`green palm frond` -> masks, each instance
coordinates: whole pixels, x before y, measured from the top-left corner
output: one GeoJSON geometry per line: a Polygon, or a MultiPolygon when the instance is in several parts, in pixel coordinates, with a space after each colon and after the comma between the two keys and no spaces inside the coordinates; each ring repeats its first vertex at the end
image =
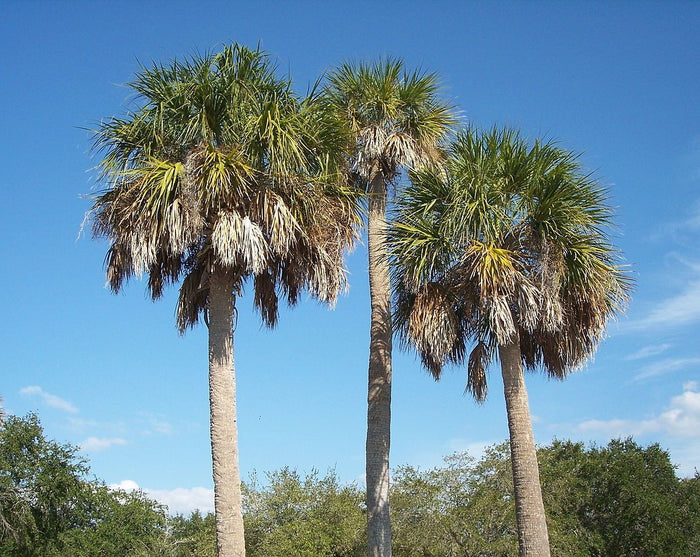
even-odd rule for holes
{"type": "Polygon", "coordinates": [[[450,248],[436,223],[426,218],[416,218],[410,223],[398,223],[393,227],[389,242],[396,246],[396,250],[401,250],[402,258],[402,264],[406,264],[397,280],[404,284],[406,288],[413,289],[425,282],[427,277],[434,277],[444,266],[449,257],[446,253],[450,248]]]}
{"type": "Polygon", "coordinates": [[[124,179],[133,182],[138,190],[137,201],[141,212],[148,212],[155,218],[165,214],[166,209],[173,203],[179,192],[184,176],[184,166],[181,162],[164,160],[150,157],[138,167],[125,170],[123,174],[124,179]]]}
{"type": "Polygon", "coordinates": [[[240,208],[250,195],[258,171],[248,163],[247,156],[240,145],[228,145],[224,148],[216,148],[209,143],[192,151],[187,158],[188,176],[194,186],[200,205],[214,211],[225,208],[240,208]]]}

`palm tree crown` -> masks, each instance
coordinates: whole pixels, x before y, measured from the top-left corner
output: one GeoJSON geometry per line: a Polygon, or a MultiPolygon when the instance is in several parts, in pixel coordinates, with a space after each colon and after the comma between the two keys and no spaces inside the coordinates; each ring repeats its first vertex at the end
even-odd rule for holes
{"type": "Polygon", "coordinates": [[[453,108],[439,97],[439,82],[436,74],[429,74],[418,71],[408,72],[400,59],[387,58],[373,63],[343,64],[329,76],[327,92],[331,110],[349,125],[355,140],[355,148],[351,155],[359,181],[366,186],[378,172],[386,184],[395,178],[401,167],[412,167],[421,162],[436,160],[439,154],[438,145],[456,121],[453,108]]]}
{"type": "Polygon", "coordinates": [[[606,192],[581,167],[575,155],[551,143],[534,142],[531,146],[512,129],[496,129],[482,133],[471,128],[459,134],[451,149],[447,168],[426,168],[413,172],[411,184],[399,201],[391,238],[398,327],[404,341],[416,347],[426,368],[438,378],[445,363],[468,363],[468,388],[480,401],[486,394],[485,371],[498,346],[519,337],[523,363],[527,369],[543,368],[551,376],[561,378],[585,362],[603,336],[608,319],[625,307],[631,284],[604,230],[610,225],[611,210],[606,204],[606,192]],[[477,344],[468,354],[466,349],[469,339],[477,344]]]}
{"type": "Polygon", "coordinates": [[[123,118],[112,118],[101,124],[95,135],[95,148],[103,152],[102,177],[109,187],[95,198],[92,216],[94,233],[111,241],[106,261],[109,286],[116,292],[130,276],[148,274],[148,289],[154,299],[161,296],[165,285],[183,278],[178,309],[178,326],[182,331],[195,324],[206,307],[208,277],[215,265],[232,272],[239,292],[246,277],[255,277],[255,302],[268,326],[276,323],[278,295],[281,291],[293,305],[304,287],[320,299],[333,302],[345,283],[341,251],[351,244],[356,216],[351,196],[341,188],[335,164],[346,137],[320,109],[314,97],[299,99],[291,90],[289,81],[275,77],[275,68],[264,53],[233,44],[217,54],[142,69],[130,86],[137,94],[140,107],[123,118]]]}

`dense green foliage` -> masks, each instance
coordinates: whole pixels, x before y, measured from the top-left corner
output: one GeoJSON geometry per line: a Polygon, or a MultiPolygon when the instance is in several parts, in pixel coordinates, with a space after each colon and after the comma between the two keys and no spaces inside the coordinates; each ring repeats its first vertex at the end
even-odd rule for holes
{"type": "Polygon", "coordinates": [[[643,448],[630,439],[610,441],[606,447],[585,448],[579,443],[557,441],[539,454],[544,471],[543,480],[545,504],[560,526],[559,541],[565,555],[668,556],[700,555],[700,475],[696,474],[694,478],[679,480],[666,452],[657,443],[643,448]],[[586,535],[576,535],[577,531],[586,535]]]}
{"type": "Polygon", "coordinates": [[[410,466],[401,467],[394,473],[393,484],[394,553],[399,557],[469,555],[517,555],[517,539],[510,467],[506,444],[489,449],[482,460],[477,462],[466,453],[456,453],[444,459],[444,466],[424,471],[410,466]]]}
{"type": "Polygon", "coordinates": [[[165,509],[139,492],[130,493],[110,489],[101,482],[88,478],[89,469],[86,461],[77,454],[78,448],[46,439],[38,418],[31,414],[24,418],[8,416],[0,426],[0,555],[4,557],[60,556],[85,557],[96,555],[112,557],[158,555],[163,544],[167,524],[165,509]]]}
{"type": "Polygon", "coordinates": [[[172,553],[168,554],[172,557],[216,557],[216,528],[214,514],[202,515],[199,511],[195,511],[188,517],[178,515],[170,519],[172,553]]]}
{"type": "Polygon", "coordinates": [[[244,508],[247,556],[256,557],[283,557],[291,555],[305,557],[361,556],[365,551],[365,520],[362,504],[365,495],[354,486],[342,486],[334,472],[322,477],[315,471],[303,478],[295,471],[286,468],[267,475],[267,486],[261,487],[254,475],[244,488],[245,501],[244,508]]]}
{"type": "MultiPolygon", "coordinates": [[[[28,556],[71,557],[107,556],[212,557],[216,555],[215,525],[213,514],[167,517],[164,508],[141,494],[112,490],[90,477],[87,462],[77,454],[77,448],[46,439],[36,415],[20,418],[9,415],[0,426],[0,557],[28,556]]],[[[656,444],[644,447],[630,439],[610,441],[605,447],[587,447],[580,443],[559,440],[537,451],[553,556],[700,556],[700,476],[679,480],[666,452],[656,444]]],[[[488,448],[479,461],[463,452],[446,457],[442,466],[425,470],[406,465],[394,470],[392,491],[393,553],[396,557],[517,556],[517,541],[509,451],[507,443],[488,448]]],[[[305,476],[287,468],[266,475],[262,483],[254,476],[243,486],[247,553],[253,557],[359,557],[366,551],[364,492],[354,484],[344,486],[333,472],[322,475],[315,471],[305,476]]]]}
{"type": "MultiPolygon", "coordinates": [[[[537,451],[552,554],[562,556],[700,556],[700,474],[690,479],[678,479],[667,453],[656,444],[645,448],[628,439],[611,441],[607,446],[586,448],[581,442],[557,441],[537,451]]],[[[393,510],[395,556],[400,557],[452,556],[475,555],[504,556],[517,555],[517,538],[508,444],[488,448],[482,460],[476,461],[463,452],[445,458],[445,466],[425,471],[409,467],[399,468],[394,477],[393,510]]]]}

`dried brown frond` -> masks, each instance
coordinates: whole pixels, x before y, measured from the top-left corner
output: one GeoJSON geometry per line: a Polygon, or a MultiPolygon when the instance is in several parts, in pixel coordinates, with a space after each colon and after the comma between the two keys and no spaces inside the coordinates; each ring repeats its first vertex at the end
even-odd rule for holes
{"type": "Polygon", "coordinates": [[[413,137],[409,134],[398,132],[394,132],[386,137],[384,149],[382,155],[382,162],[387,170],[394,169],[399,166],[413,167],[423,160],[421,149],[413,137]]]}
{"type": "Polygon", "coordinates": [[[164,228],[167,235],[167,247],[172,254],[180,255],[185,253],[195,240],[201,236],[204,222],[202,216],[198,210],[195,199],[191,196],[187,195],[176,198],[166,211],[164,224],[164,228]]]}
{"type": "Polygon", "coordinates": [[[441,376],[442,367],[453,350],[454,346],[458,339],[458,331],[459,321],[452,308],[449,298],[443,287],[435,283],[429,283],[416,294],[408,319],[406,334],[418,351],[425,366],[437,380],[441,376]]]}
{"type": "Polygon", "coordinates": [[[377,160],[383,155],[385,148],[387,137],[387,130],[381,125],[372,125],[361,129],[358,133],[359,150],[357,163],[360,169],[377,160]]]}
{"type": "Polygon", "coordinates": [[[515,324],[512,311],[508,297],[503,295],[496,295],[487,300],[483,311],[488,314],[489,323],[492,334],[494,334],[501,346],[510,343],[516,334],[515,324]]]}
{"type": "Polygon", "coordinates": [[[394,179],[400,167],[412,168],[429,160],[428,152],[424,150],[411,134],[397,130],[389,130],[380,125],[372,125],[358,131],[358,149],[355,170],[367,181],[371,180],[374,169],[380,168],[385,180],[390,181],[394,179]]]}
{"type": "Polygon", "coordinates": [[[295,245],[295,249],[289,252],[285,257],[275,261],[276,270],[276,274],[279,278],[278,283],[282,293],[290,306],[291,307],[297,304],[306,285],[307,277],[307,265],[310,255],[310,248],[305,240],[302,237],[295,245]]]}
{"type": "Polygon", "coordinates": [[[545,331],[552,332],[557,330],[563,325],[564,315],[564,309],[561,298],[561,290],[566,270],[562,249],[553,242],[544,240],[538,241],[537,266],[534,272],[535,278],[539,283],[539,288],[541,296],[541,314],[540,325],[545,331]]]}
{"type": "Polygon", "coordinates": [[[268,251],[265,237],[259,226],[251,220],[248,215],[242,216],[236,212],[221,212],[218,216],[211,238],[212,247],[218,262],[224,266],[236,270],[240,265],[246,273],[257,275],[266,268],[268,251]]]}
{"type": "Polygon", "coordinates": [[[177,328],[182,335],[187,329],[195,326],[199,321],[199,316],[206,309],[209,289],[208,282],[208,275],[205,271],[204,267],[196,267],[190,271],[184,279],[180,288],[176,316],[177,328]]]}
{"type": "Polygon", "coordinates": [[[215,256],[222,265],[229,267],[234,267],[240,264],[240,251],[241,241],[243,234],[243,217],[236,211],[220,212],[216,220],[211,237],[211,245],[215,256]]]}
{"type": "Polygon", "coordinates": [[[278,316],[278,299],[274,276],[267,269],[261,273],[254,276],[254,305],[259,312],[265,325],[272,328],[277,324],[278,316]]]}
{"type": "Polygon", "coordinates": [[[486,398],[488,389],[486,376],[486,372],[490,363],[492,354],[487,344],[480,340],[472,350],[469,356],[467,369],[468,369],[467,391],[471,393],[478,402],[483,402],[486,398]]]}
{"type": "Polygon", "coordinates": [[[128,250],[120,243],[114,242],[109,248],[106,254],[104,263],[106,270],[106,281],[113,293],[118,293],[124,283],[132,274],[131,270],[132,266],[129,256],[128,250]]]}
{"type": "Polygon", "coordinates": [[[541,292],[529,279],[526,275],[522,275],[521,281],[516,284],[516,293],[518,320],[521,326],[530,331],[534,330],[538,325],[541,318],[541,292]]]}
{"type": "Polygon", "coordinates": [[[293,245],[300,226],[282,198],[267,187],[254,194],[250,204],[250,214],[252,219],[263,226],[269,239],[269,247],[274,256],[284,256],[293,245]]]}
{"type": "Polygon", "coordinates": [[[156,261],[148,271],[148,289],[154,301],[162,296],[164,287],[167,285],[175,284],[179,279],[183,267],[181,257],[177,256],[169,256],[164,253],[160,253],[156,261]]]}

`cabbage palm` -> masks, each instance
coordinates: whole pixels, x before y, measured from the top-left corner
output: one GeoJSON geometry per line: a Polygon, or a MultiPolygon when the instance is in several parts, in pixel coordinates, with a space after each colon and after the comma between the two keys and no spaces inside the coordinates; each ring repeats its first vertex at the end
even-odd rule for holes
{"type": "Polygon", "coordinates": [[[618,252],[610,245],[606,231],[612,214],[606,203],[606,191],[582,169],[575,155],[551,143],[536,141],[531,145],[511,129],[495,129],[482,133],[470,128],[458,135],[445,167],[414,171],[411,184],[398,204],[396,222],[390,234],[397,323],[403,341],[416,348],[425,367],[438,379],[445,363],[467,364],[468,375],[467,388],[480,402],[487,395],[486,369],[495,358],[500,360],[509,425],[520,555],[549,555],[548,537],[523,369],[541,369],[559,380],[586,361],[604,334],[608,319],[625,307],[631,283],[618,261],[618,252]]]}
{"type": "Polygon", "coordinates": [[[166,285],[180,283],[176,325],[182,333],[203,318],[209,329],[209,373],[210,419],[218,554],[224,556],[245,555],[238,460],[233,347],[233,322],[236,300],[249,278],[252,282],[255,305],[267,326],[274,326],[278,317],[278,300],[281,295],[293,306],[304,289],[322,301],[333,302],[345,283],[342,252],[352,243],[357,215],[354,200],[340,185],[342,175],[336,164],[348,138],[320,109],[315,95],[302,100],[293,93],[287,80],[280,79],[265,53],[233,44],[218,52],[141,70],[130,85],[137,95],[138,107],[123,118],[110,118],[101,124],[95,134],[95,149],[102,154],[101,167],[105,189],[95,196],[91,216],[94,235],[109,240],[106,264],[108,283],[116,293],[131,276],[148,275],[148,289],[153,299],[160,298],[166,285]]]}
{"type": "Polygon", "coordinates": [[[386,59],[370,64],[343,64],[329,76],[327,92],[331,110],[349,125],[354,140],[350,155],[354,181],[367,193],[368,213],[367,217],[371,314],[370,345],[368,381],[368,417],[366,447],[367,518],[368,522],[368,550],[370,556],[386,556],[391,554],[391,533],[389,513],[389,457],[390,441],[392,325],[389,269],[385,243],[388,188],[396,180],[402,168],[410,168],[438,158],[438,144],[454,121],[452,109],[438,98],[438,82],[436,74],[408,73],[399,59],[386,59]]]}

